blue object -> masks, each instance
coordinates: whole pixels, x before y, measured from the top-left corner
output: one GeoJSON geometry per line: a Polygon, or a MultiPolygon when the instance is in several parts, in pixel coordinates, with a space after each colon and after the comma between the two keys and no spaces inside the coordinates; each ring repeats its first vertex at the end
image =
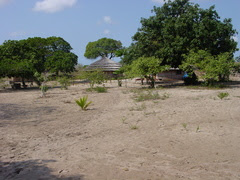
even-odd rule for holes
{"type": "Polygon", "coordinates": [[[189,76],[186,71],[183,76],[183,79],[190,77],[189,76]]]}

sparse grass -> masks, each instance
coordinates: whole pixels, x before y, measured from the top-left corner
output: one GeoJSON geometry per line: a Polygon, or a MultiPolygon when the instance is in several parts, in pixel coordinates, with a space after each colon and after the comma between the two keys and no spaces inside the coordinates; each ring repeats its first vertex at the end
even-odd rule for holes
{"type": "Polygon", "coordinates": [[[151,91],[148,91],[144,92],[139,92],[135,93],[134,99],[138,102],[149,100],[153,100],[160,99],[160,97],[158,93],[158,92],[151,91]]]}
{"type": "Polygon", "coordinates": [[[70,87],[70,79],[66,76],[62,76],[64,77],[59,77],[58,80],[59,84],[60,82],[61,88],[62,89],[63,89],[67,90],[68,88],[69,85],[70,87]]]}
{"type": "Polygon", "coordinates": [[[160,98],[162,100],[168,99],[170,96],[170,94],[165,92],[160,98]]]}
{"type": "Polygon", "coordinates": [[[186,130],[187,130],[187,123],[182,123],[183,128],[186,130]]]}
{"type": "Polygon", "coordinates": [[[186,88],[191,89],[204,89],[202,90],[207,89],[205,90],[210,89],[223,89],[229,87],[227,85],[223,84],[217,84],[209,85],[202,84],[198,85],[195,85],[185,86],[186,88]]]}
{"type": "Polygon", "coordinates": [[[136,125],[130,125],[130,129],[132,130],[136,130],[140,128],[136,125]]]}
{"type": "MultiPolygon", "coordinates": [[[[170,95],[169,94],[165,92],[164,94],[160,96],[158,92],[158,91],[153,90],[137,89],[132,89],[131,92],[134,93],[134,99],[138,102],[140,102],[150,100],[160,100],[158,99],[164,100],[170,97],[170,95]]],[[[154,103],[157,103],[157,101],[154,101],[154,103]]]]}
{"type": "Polygon", "coordinates": [[[76,104],[80,106],[82,110],[87,110],[87,107],[93,102],[91,101],[88,102],[87,99],[88,101],[88,96],[84,96],[78,100],[75,100],[76,103],[78,103],[76,104]]]}
{"type": "Polygon", "coordinates": [[[126,117],[122,117],[121,120],[123,124],[128,124],[126,122],[127,118],[126,117]]]}
{"type": "Polygon", "coordinates": [[[146,109],[146,106],[144,102],[143,104],[142,104],[139,106],[135,107],[131,107],[130,110],[131,111],[142,111],[146,109]]]}
{"type": "Polygon", "coordinates": [[[102,93],[106,93],[107,92],[107,88],[105,87],[100,87],[98,86],[94,88],[89,88],[85,91],[91,92],[96,91],[94,92],[102,93]]]}
{"type": "Polygon", "coordinates": [[[196,129],[196,133],[199,132],[200,128],[199,125],[196,129]]]}
{"type": "Polygon", "coordinates": [[[219,99],[220,97],[221,101],[222,99],[229,96],[229,93],[227,92],[221,92],[217,95],[219,99]]]}
{"type": "Polygon", "coordinates": [[[150,112],[145,112],[144,114],[145,116],[152,115],[156,116],[156,112],[154,111],[150,112]]]}

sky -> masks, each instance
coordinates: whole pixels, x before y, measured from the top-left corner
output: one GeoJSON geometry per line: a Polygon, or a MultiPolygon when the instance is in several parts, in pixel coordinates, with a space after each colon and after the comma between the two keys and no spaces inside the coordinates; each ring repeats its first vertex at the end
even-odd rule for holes
{"type": "MultiPolygon", "coordinates": [[[[142,17],[147,18],[154,15],[151,11],[154,6],[162,6],[164,0],[0,0],[0,45],[6,40],[15,40],[26,39],[29,37],[44,37],[42,38],[53,36],[61,37],[71,44],[73,51],[78,57],[79,64],[88,65],[95,61],[84,58],[85,46],[90,42],[92,42],[104,37],[110,38],[121,41],[124,47],[128,47],[132,41],[132,36],[136,33],[138,28],[141,27],[140,21],[142,17]]],[[[191,2],[199,4],[201,8],[207,9],[214,4],[217,11],[222,20],[225,18],[231,18],[234,29],[235,29],[240,33],[240,0],[191,0],[191,2]]],[[[238,34],[234,38],[235,41],[240,42],[240,34],[238,34]]],[[[240,51],[237,51],[234,56],[240,56],[240,51]]],[[[114,58],[115,61],[119,61],[119,58],[114,58]]]]}

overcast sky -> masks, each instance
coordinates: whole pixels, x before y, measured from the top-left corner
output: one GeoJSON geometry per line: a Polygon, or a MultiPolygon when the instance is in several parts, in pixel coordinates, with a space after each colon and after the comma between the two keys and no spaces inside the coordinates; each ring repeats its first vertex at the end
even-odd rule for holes
{"type": "MultiPolygon", "coordinates": [[[[147,18],[152,15],[151,11],[154,6],[161,6],[164,0],[0,0],[0,16],[1,20],[0,29],[0,45],[6,40],[16,40],[25,39],[29,37],[39,37],[60,36],[70,43],[73,48],[73,52],[78,55],[78,61],[82,64],[89,64],[94,61],[84,58],[85,48],[88,42],[97,40],[104,37],[120,40],[123,44],[123,46],[129,46],[132,41],[131,37],[135,34],[140,26],[140,21],[141,17],[147,18]]],[[[235,29],[240,32],[240,0],[192,0],[192,2],[200,4],[200,7],[205,8],[215,5],[217,11],[222,19],[227,18],[232,18],[232,22],[235,29]]],[[[233,37],[236,41],[240,40],[240,36],[233,37]]],[[[238,52],[234,55],[239,56],[240,52],[238,52]]],[[[120,60],[115,58],[116,61],[120,60]]]]}

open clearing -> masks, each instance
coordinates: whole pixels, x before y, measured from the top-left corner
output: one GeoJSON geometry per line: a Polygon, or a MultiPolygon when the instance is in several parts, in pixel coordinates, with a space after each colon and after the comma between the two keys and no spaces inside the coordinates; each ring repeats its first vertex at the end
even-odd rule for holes
{"type": "Polygon", "coordinates": [[[39,179],[65,179],[98,180],[130,180],[193,179],[225,179],[240,179],[240,84],[233,85],[228,88],[219,90],[197,89],[191,89],[184,87],[163,88],[155,90],[163,98],[150,101],[137,102],[132,98],[136,93],[133,89],[140,89],[140,84],[128,83],[128,87],[117,87],[116,81],[105,85],[108,89],[108,93],[85,92],[88,85],[80,84],[69,87],[69,91],[55,88],[49,90],[46,98],[39,98],[41,92],[37,89],[0,91],[0,179],[22,179],[26,180],[39,179]],[[83,111],[75,104],[75,99],[78,99],[84,95],[88,95],[89,100],[93,101],[88,111],[83,111]],[[221,100],[217,95],[221,92],[228,92],[229,96],[221,100]]]}

